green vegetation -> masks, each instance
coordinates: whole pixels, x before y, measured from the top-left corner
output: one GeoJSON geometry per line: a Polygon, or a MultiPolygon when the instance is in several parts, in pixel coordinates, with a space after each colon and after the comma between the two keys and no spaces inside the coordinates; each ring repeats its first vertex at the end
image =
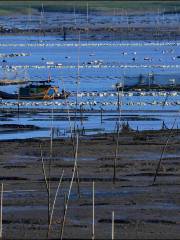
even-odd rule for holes
{"type": "Polygon", "coordinates": [[[18,14],[22,13],[23,14],[27,14],[30,10],[30,8],[32,12],[37,12],[41,11],[41,6],[43,2],[43,4],[45,11],[59,11],[72,12],[75,6],[77,12],[86,12],[87,2],[88,2],[89,10],[92,11],[111,11],[117,10],[121,11],[123,9],[127,11],[127,13],[137,12],[141,12],[141,13],[149,11],[150,12],[156,12],[159,10],[160,12],[164,11],[169,12],[180,12],[180,1],[157,1],[159,0],[154,1],[30,1],[26,0],[24,1],[0,1],[0,15],[5,15],[17,13],[18,14]]]}

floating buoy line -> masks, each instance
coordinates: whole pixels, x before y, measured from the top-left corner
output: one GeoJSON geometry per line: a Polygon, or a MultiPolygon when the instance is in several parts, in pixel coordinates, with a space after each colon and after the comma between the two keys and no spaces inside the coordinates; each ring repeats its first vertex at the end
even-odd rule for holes
{"type": "MultiPolygon", "coordinates": [[[[151,91],[147,92],[143,91],[138,91],[136,92],[121,92],[120,91],[119,96],[124,97],[144,96],[149,96],[158,97],[163,96],[161,97],[170,96],[180,96],[180,92],[176,91],[164,92],[166,91],[151,91]]],[[[77,94],[78,98],[89,97],[116,97],[118,96],[118,92],[99,92],[93,91],[95,92],[81,92],[76,94],[76,92],[71,92],[71,96],[74,96],[74,98],[77,94]]]]}
{"type": "MultiPolygon", "coordinates": [[[[119,64],[113,65],[109,64],[109,65],[104,64],[98,65],[89,65],[83,64],[85,65],[79,65],[79,68],[115,68],[161,68],[165,69],[172,68],[180,68],[180,66],[179,64],[173,65],[167,64],[169,65],[163,64],[155,64],[151,65],[139,64],[136,65],[136,64],[131,65],[127,64],[119,64]]],[[[29,68],[36,69],[49,69],[53,68],[58,69],[76,69],[77,67],[77,65],[41,65],[13,65],[11,66],[6,68],[9,69],[31,69],[29,68]]],[[[4,66],[0,66],[1,70],[3,67],[4,66]]]]}
{"type": "Polygon", "coordinates": [[[132,42],[126,43],[79,43],[81,44],[77,43],[0,43],[0,47],[80,47],[90,47],[88,46],[97,47],[107,47],[111,46],[115,47],[128,46],[179,46],[180,44],[180,42],[142,42],[130,43],[132,42]]]}
{"type": "MultiPolygon", "coordinates": [[[[68,105],[70,107],[76,108],[77,105],[80,107],[81,106],[89,106],[91,107],[96,106],[100,108],[100,107],[111,106],[117,106],[119,102],[115,101],[79,101],[78,104],[75,102],[77,101],[70,101],[66,103],[65,102],[55,101],[56,102],[48,101],[49,102],[26,101],[15,102],[5,101],[4,100],[0,102],[0,106],[4,106],[9,107],[16,106],[25,107],[32,106],[30,107],[44,106],[46,107],[54,105],[57,106],[64,106],[66,107],[68,105]]],[[[167,102],[161,101],[157,101],[153,100],[155,101],[129,101],[121,103],[120,104],[120,105],[125,106],[145,106],[149,105],[154,106],[179,106],[180,104],[180,100],[176,101],[165,101],[167,102]]]]}

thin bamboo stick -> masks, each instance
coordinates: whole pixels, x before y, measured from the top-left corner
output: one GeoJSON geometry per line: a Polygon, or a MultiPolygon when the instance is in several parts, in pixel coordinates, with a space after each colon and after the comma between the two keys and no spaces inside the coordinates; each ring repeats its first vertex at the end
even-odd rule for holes
{"type": "Polygon", "coordinates": [[[42,147],[40,143],[41,158],[42,165],[42,169],[45,183],[46,185],[46,189],[48,193],[48,183],[45,169],[44,160],[42,151],[42,147]]]}
{"type": "Polygon", "coordinates": [[[48,207],[49,211],[48,218],[48,225],[50,225],[50,219],[51,203],[51,169],[53,154],[53,129],[54,113],[54,93],[53,96],[53,104],[51,114],[51,129],[50,133],[51,131],[50,146],[50,156],[48,164],[48,207]]]}
{"type": "Polygon", "coordinates": [[[156,171],[154,176],[153,183],[154,185],[157,177],[157,176],[160,166],[162,160],[166,149],[170,139],[172,133],[177,119],[176,117],[175,119],[171,129],[166,141],[166,142],[161,153],[160,159],[157,165],[156,171]]]}
{"type": "MultiPolygon", "coordinates": [[[[73,130],[72,123],[70,118],[70,114],[68,104],[66,98],[65,101],[67,108],[68,116],[68,120],[70,128],[71,137],[73,152],[73,156],[75,159],[75,150],[76,152],[75,145],[75,140],[73,136],[73,130]]],[[[79,173],[78,167],[76,164],[75,168],[76,166],[76,177],[77,181],[76,179],[78,190],[78,194],[80,198],[80,188],[79,173]]],[[[64,81],[62,81],[63,87],[65,91],[64,81]]],[[[79,77],[79,72],[78,75],[79,77]]],[[[77,92],[78,94],[78,91],[77,92]]],[[[74,126],[75,128],[75,125],[74,126]]]]}
{"type": "Polygon", "coordinates": [[[112,240],[114,240],[114,211],[112,211],[112,240]]]}
{"type": "Polygon", "coordinates": [[[50,221],[48,229],[48,236],[49,236],[51,229],[51,228],[53,217],[55,207],[56,201],[60,186],[61,186],[62,181],[64,173],[64,171],[63,169],[59,182],[58,187],[57,187],[53,203],[50,217],[50,221]]]}
{"type": "MultiPolygon", "coordinates": [[[[120,124],[122,112],[122,102],[121,100],[121,104],[120,106],[119,95],[119,87],[118,90],[118,106],[119,116],[118,116],[117,135],[116,145],[115,154],[114,162],[113,173],[113,182],[115,185],[116,179],[116,171],[117,159],[119,151],[119,144],[120,128],[120,124]]],[[[123,95],[123,86],[122,88],[122,97],[123,95]]]]}
{"type": "Polygon", "coordinates": [[[78,152],[79,141],[78,134],[76,136],[76,149],[75,154],[74,165],[73,172],[71,180],[69,189],[67,199],[65,205],[64,215],[63,218],[61,230],[60,239],[62,240],[63,236],[65,223],[66,217],[68,206],[69,201],[72,187],[75,175],[76,169],[77,160],[78,152]]]}
{"type": "Polygon", "coordinates": [[[1,203],[0,209],[1,207],[0,212],[0,238],[2,239],[3,224],[3,211],[2,213],[3,209],[3,182],[1,185],[1,201],[0,205],[1,203]]]}
{"type": "MultiPolygon", "coordinates": [[[[76,108],[75,115],[74,130],[76,129],[76,119],[77,115],[78,101],[79,83],[80,85],[80,44],[81,38],[80,40],[81,34],[80,36],[80,32],[79,30],[78,42],[78,46],[77,61],[77,80],[76,84],[77,82],[76,89],[76,108]]],[[[80,196],[80,189],[79,176],[79,172],[77,164],[77,162],[75,163],[76,175],[76,180],[78,192],[79,198],[80,196]]],[[[73,147],[74,149],[74,157],[75,159],[76,152],[75,143],[75,139],[74,141],[73,147]]]]}
{"type": "Polygon", "coordinates": [[[42,166],[42,168],[44,179],[45,184],[47,193],[48,203],[48,227],[50,223],[50,203],[49,188],[49,184],[48,182],[45,168],[43,155],[42,151],[42,147],[40,143],[41,158],[42,166]]]}
{"type": "Polygon", "coordinates": [[[93,180],[93,213],[92,226],[92,240],[96,239],[95,238],[95,210],[94,206],[95,204],[94,193],[94,189],[95,185],[93,180]]]}

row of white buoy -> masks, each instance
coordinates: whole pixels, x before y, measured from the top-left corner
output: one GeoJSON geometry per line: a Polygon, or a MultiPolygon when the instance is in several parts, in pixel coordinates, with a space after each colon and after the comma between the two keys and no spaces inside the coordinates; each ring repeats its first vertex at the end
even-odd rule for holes
{"type": "Polygon", "coordinates": [[[76,103],[76,101],[70,102],[61,102],[57,101],[53,102],[52,101],[44,102],[22,102],[22,101],[18,103],[19,102],[6,102],[2,101],[0,104],[2,106],[17,106],[19,105],[20,107],[29,106],[52,106],[52,105],[57,106],[63,106],[76,107],[77,105],[80,106],[114,106],[121,105],[126,106],[124,105],[137,106],[155,105],[164,106],[173,106],[180,105],[180,101],[175,101],[171,102],[167,101],[154,101],[150,102],[146,101],[145,102],[139,101],[133,102],[135,101],[124,102],[110,101],[103,102],[93,101],[88,101],[80,102],[76,103]]]}
{"type": "Polygon", "coordinates": [[[174,91],[167,92],[161,91],[146,92],[144,91],[140,91],[136,92],[113,92],[115,93],[107,92],[86,92],[76,93],[72,93],[71,96],[76,96],[80,98],[85,97],[117,97],[119,95],[121,97],[125,97],[142,96],[152,96],[156,97],[161,96],[165,97],[166,96],[180,96],[180,92],[174,91]]]}
{"type": "Polygon", "coordinates": [[[95,47],[116,46],[114,47],[121,46],[179,46],[180,44],[180,42],[136,42],[134,43],[130,42],[112,43],[111,42],[107,43],[103,42],[99,42],[99,43],[60,43],[0,43],[0,47],[80,47],[88,47],[90,46],[95,47]]]}
{"type": "MultiPolygon", "coordinates": [[[[13,69],[26,69],[30,68],[37,69],[47,69],[51,68],[64,69],[70,69],[74,68],[75,69],[79,67],[80,68],[180,68],[180,65],[178,64],[155,64],[151,65],[141,64],[132,64],[134,65],[128,64],[121,64],[113,65],[109,64],[109,65],[104,64],[94,65],[78,65],[80,66],[74,65],[62,65],[56,64],[58,65],[13,65],[10,67],[8,68],[13,69]]],[[[3,68],[3,66],[0,66],[0,68],[3,68]]]]}

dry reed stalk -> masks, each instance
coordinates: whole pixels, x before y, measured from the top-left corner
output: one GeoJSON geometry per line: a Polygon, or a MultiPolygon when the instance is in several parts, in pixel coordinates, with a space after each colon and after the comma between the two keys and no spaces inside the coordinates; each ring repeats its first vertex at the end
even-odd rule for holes
{"type": "Polygon", "coordinates": [[[3,211],[2,213],[3,209],[3,182],[1,185],[1,201],[0,205],[1,203],[0,209],[1,207],[0,212],[0,238],[2,239],[3,224],[3,211]]]}
{"type": "Polygon", "coordinates": [[[64,214],[62,224],[60,238],[62,240],[63,236],[65,223],[66,217],[68,206],[69,201],[72,187],[75,175],[76,169],[77,160],[78,152],[79,141],[78,134],[76,136],[76,147],[75,156],[74,163],[73,172],[69,188],[67,199],[65,205],[64,214]]]}
{"type": "Polygon", "coordinates": [[[63,170],[58,184],[55,195],[53,203],[51,212],[49,225],[48,228],[48,238],[50,233],[51,229],[51,228],[53,217],[55,206],[58,193],[61,185],[64,173],[64,170],[63,170]]]}
{"type": "Polygon", "coordinates": [[[95,238],[95,209],[94,205],[95,205],[94,193],[94,189],[95,185],[93,180],[93,213],[92,226],[92,240],[96,239],[95,238]]]}
{"type": "Polygon", "coordinates": [[[157,176],[161,163],[162,160],[166,149],[168,145],[169,141],[171,137],[171,135],[173,131],[177,118],[175,118],[174,122],[171,129],[170,128],[170,132],[168,136],[165,144],[161,153],[160,159],[157,165],[156,171],[154,176],[153,183],[154,185],[157,177],[157,176]]]}

